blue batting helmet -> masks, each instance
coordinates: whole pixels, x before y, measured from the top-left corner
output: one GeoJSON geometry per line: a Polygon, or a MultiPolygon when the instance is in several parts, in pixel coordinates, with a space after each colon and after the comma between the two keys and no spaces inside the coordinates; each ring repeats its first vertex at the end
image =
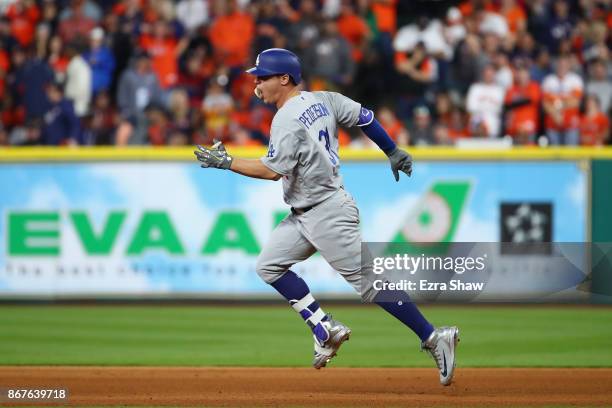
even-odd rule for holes
{"type": "Polygon", "coordinates": [[[250,68],[245,72],[257,76],[266,76],[282,74],[288,74],[297,85],[301,82],[301,69],[298,57],[292,52],[288,50],[280,48],[272,48],[262,51],[257,57],[255,67],[250,68]]]}

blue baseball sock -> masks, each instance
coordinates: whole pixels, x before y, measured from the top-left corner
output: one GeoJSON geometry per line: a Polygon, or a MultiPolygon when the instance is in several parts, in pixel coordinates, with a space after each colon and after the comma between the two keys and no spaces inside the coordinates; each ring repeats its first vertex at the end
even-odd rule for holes
{"type": "Polygon", "coordinates": [[[329,333],[320,322],[327,320],[327,316],[312,295],[305,281],[291,270],[288,271],[271,284],[279,293],[287,299],[295,311],[298,312],[305,321],[319,341],[323,344],[329,337],[329,333]]]}
{"type": "Polygon", "coordinates": [[[393,291],[389,290],[378,291],[378,293],[373,301],[380,306],[407,326],[417,334],[421,341],[426,341],[434,330],[434,328],[421,313],[406,292],[398,290],[393,291]],[[377,300],[378,299],[386,299],[385,301],[377,300]],[[392,303],[387,299],[393,299],[392,303]]]}

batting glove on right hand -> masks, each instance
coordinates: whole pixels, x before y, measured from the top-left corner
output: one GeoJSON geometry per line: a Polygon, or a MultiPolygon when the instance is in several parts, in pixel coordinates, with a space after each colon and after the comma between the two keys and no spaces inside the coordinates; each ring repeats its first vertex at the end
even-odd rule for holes
{"type": "Polygon", "coordinates": [[[402,171],[410,177],[412,173],[412,159],[411,155],[404,151],[396,147],[393,151],[388,154],[388,156],[391,166],[396,182],[400,181],[399,180],[399,171],[402,171]]]}
{"type": "Polygon", "coordinates": [[[232,158],[227,152],[221,141],[214,140],[213,146],[209,148],[197,145],[198,150],[193,152],[201,163],[201,167],[204,168],[212,167],[222,169],[230,169],[232,158]]]}

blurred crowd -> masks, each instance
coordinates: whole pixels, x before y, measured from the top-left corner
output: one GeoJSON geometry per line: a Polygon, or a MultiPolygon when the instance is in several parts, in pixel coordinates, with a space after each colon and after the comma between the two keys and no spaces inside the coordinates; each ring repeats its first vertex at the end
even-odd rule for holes
{"type": "MultiPolygon", "coordinates": [[[[610,0],[473,0],[469,1],[347,0],[0,0],[0,145],[182,145],[211,142],[214,137],[230,145],[249,146],[266,145],[274,109],[253,96],[254,79],[245,72],[260,51],[273,47],[289,48],[301,57],[305,90],[330,90],[344,93],[372,109],[393,139],[401,145],[452,145],[464,141],[501,140],[520,145],[609,145],[612,93],[612,13],[610,0]]],[[[349,129],[340,132],[341,145],[367,146],[368,142],[359,130],[349,129]]]]}

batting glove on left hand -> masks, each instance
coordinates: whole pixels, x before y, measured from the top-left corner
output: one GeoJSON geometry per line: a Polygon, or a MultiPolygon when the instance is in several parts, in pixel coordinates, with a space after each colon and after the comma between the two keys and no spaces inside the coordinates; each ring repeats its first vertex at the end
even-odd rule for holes
{"type": "Polygon", "coordinates": [[[411,155],[407,153],[403,150],[397,148],[389,153],[388,156],[391,166],[396,182],[399,181],[399,171],[402,171],[410,177],[412,173],[412,159],[411,155]]]}
{"type": "Polygon", "coordinates": [[[197,150],[193,152],[201,163],[201,167],[204,168],[212,167],[222,169],[230,169],[232,158],[227,152],[221,141],[214,140],[213,146],[209,148],[197,144],[197,150]]]}

